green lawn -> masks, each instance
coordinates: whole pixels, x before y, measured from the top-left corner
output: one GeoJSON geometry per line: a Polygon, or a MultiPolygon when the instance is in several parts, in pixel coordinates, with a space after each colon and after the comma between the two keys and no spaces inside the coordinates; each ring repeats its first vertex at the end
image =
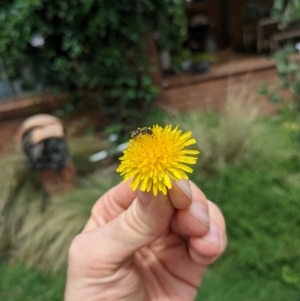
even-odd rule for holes
{"type": "MultiPolygon", "coordinates": [[[[264,278],[247,278],[233,279],[224,274],[220,274],[212,268],[208,271],[204,280],[202,288],[198,293],[197,301],[205,300],[206,301],[265,301],[269,300],[276,301],[281,301],[286,300],[291,301],[295,301],[299,300],[299,291],[294,288],[276,280],[268,280],[264,278]]],[[[11,301],[62,301],[64,285],[64,276],[59,276],[54,277],[41,272],[33,268],[29,269],[23,266],[17,265],[10,265],[3,263],[0,266],[0,300],[11,301]]]]}
{"type": "Polygon", "coordinates": [[[64,277],[60,276],[54,277],[32,268],[29,269],[22,265],[13,265],[2,262],[0,265],[0,300],[11,301],[61,301],[64,287],[64,277]]]}
{"type": "Polygon", "coordinates": [[[228,279],[228,275],[225,274],[221,275],[212,269],[208,271],[205,277],[202,288],[199,292],[197,299],[197,301],[270,301],[296,301],[300,300],[300,291],[279,281],[272,280],[268,280],[262,277],[252,278],[249,279],[245,274],[243,278],[228,279]]]}

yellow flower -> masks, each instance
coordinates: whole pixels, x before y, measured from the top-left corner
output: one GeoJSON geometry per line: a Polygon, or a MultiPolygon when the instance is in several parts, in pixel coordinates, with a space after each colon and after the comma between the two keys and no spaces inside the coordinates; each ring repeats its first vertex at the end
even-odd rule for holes
{"type": "Polygon", "coordinates": [[[178,129],[178,125],[174,130],[170,124],[164,128],[155,124],[152,128],[139,128],[132,132],[132,137],[129,141],[127,149],[123,152],[123,156],[120,158],[121,162],[117,170],[124,178],[124,182],[132,177],[131,189],[135,190],[139,187],[140,191],[148,191],[152,190],[155,196],[160,191],[166,196],[167,190],[172,188],[171,178],[177,181],[181,179],[188,179],[186,172],[190,173],[194,170],[185,164],[195,164],[197,160],[196,156],[200,152],[196,150],[185,149],[185,147],[196,143],[195,139],[191,138],[192,132],[190,131],[182,134],[182,131],[178,129]]]}

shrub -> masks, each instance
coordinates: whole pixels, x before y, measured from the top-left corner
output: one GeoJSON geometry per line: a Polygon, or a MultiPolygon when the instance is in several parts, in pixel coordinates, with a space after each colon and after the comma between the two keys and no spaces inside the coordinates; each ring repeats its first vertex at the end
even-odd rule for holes
{"type": "Polygon", "coordinates": [[[55,0],[15,0],[11,1],[5,0],[1,5],[0,20],[6,20],[1,22],[0,45],[0,55],[3,65],[10,76],[20,76],[26,72],[25,79],[29,79],[28,69],[33,70],[35,75],[35,80],[54,86],[72,91],[80,89],[79,97],[92,103],[92,109],[97,108],[109,114],[111,123],[121,122],[125,131],[141,121],[157,94],[158,90],[153,84],[150,75],[154,67],[149,65],[148,57],[149,37],[154,30],[159,32],[158,44],[172,52],[176,52],[180,48],[181,42],[185,34],[184,25],[184,13],[182,9],[183,0],[150,0],[137,2],[132,0],[123,1],[113,0],[91,0],[85,1],[55,0]]]}
{"type": "Polygon", "coordinates": [[[294,55],[295,51],[294,46],[288,45],[274,53],[273,57],[276,67],[279,78],[279,82],[278,86],[274,88],[263,85],[260,88],[260,93],[268,96],[269,100],[274,103],[284,102],[284,101],[288,100],[287,105],[287,112],[290,112],[286,116],[286,127],[290,129],[291,136],[296,143],[300,146],[300,79],[299,75],[300,67],[300,62],[299,58],[294,55]],[[284,90],[289,91],[289,96],[282,95],[284,90]]]}
{"type": "MultiPolygon", "coordinates": [[[[300,64],[299,55],[295,55],[296,50],[294,45],[287,44],[273,54],[272,58],[275,63],[279,80],[279,84],[275,88],[262,85],[260,88],[260,93],[268,96],[269,100],[274,103],[282,102],[288,98],[288,105],[287,107],[290,113],[287,117],[286,125],[290,130],[292,139],[295,141],[297,146],[300,146],[300,78],[299,74],[300,68],[300,64]],[[287,93],[283,96],[281,92],[285,90],[289,92],[289,97],[287,93]]],[[[295,22],[299,22],[300,4],[299,0],[291,0],[287,1],[281,0],[275,0],[273,7],[273,16],[279,19],[281,28],[285,28],[295,22]]]]}
{"type": "Polygon", "coordinates": [[[292,23],[296,21],[299,21],[300,8],[300,4],[298,0],[274,0],[274,2],[272,12],[273,16],[277,18],[281,21],[281,27],[285,27],[292,23]]]}

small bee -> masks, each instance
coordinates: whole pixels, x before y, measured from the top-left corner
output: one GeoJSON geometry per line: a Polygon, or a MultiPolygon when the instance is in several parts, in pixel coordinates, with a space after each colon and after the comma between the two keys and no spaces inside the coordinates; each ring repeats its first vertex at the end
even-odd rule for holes
{"type": "Polygon", "coordinates": [[[141,134],[144,135],[146,134],[151,135],[153,134],[153,132],[150,128],[146,127],[141,127],[143,128],[137,128],[137,129],[130,132],[130,137],[133,138],[134,138],[141,134]]]}

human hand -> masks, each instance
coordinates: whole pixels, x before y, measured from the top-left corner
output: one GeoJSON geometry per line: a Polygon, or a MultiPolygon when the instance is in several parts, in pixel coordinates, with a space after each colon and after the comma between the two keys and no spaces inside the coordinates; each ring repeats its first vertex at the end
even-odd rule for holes
{"type": "Polygon", "coordinates": [[[181,301],[190,301],[195,299],[207,266],[215,261],[223,252],[226,246],[225,221],[220,211],[216,205],[208,200],[195,184],[186,180],[181,180],[173,183],[173,187],[166,196],[160,193],[155,197],[150,193],[138,191],[133,193],[128,183],[123,182],[111,189],[96,202],[93,208],[91,216],[82,233],[75,237],[70,248],[67,281],[65,295],[65,301],[105,300],[124,301],[159,301],[164,300],[181,301]]]}

